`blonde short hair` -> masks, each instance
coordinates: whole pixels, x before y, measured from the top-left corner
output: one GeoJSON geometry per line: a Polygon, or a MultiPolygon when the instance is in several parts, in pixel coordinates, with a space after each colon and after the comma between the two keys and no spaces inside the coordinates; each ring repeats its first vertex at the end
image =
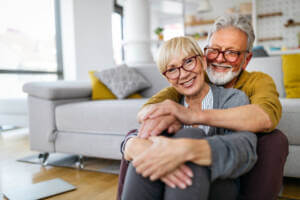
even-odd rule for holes
{"type": "Polygon", "coordinates": [[[157,65],[161,73],[165,72],[170,61],[175,56],[179,56],[184,55],[182,56],[196,55],[200,55],[202,58],[203,54],[202,51],[198,44],[196,40],[190,37],[180,36],[182,37],[175,37],[167,41],[161,46],[158,54],[157,65]]]}

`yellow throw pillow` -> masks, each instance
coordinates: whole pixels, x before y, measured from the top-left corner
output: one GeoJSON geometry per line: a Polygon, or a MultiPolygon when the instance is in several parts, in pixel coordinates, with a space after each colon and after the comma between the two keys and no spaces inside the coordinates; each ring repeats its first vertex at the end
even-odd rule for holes
{"type": "Polygon", "coordinates": [[[126,98],[132,99],[135,99],[142,98],[142,97],[139,93],[135,93],[130,95],[126,98]]]}
{"type": "Polygon", "coordinates": [[[300,54],[292,54],[290,55],[283,55],[282,58],[282,67],[283,71],[284,83],[286,93],[286,97],[289,98],[300,98],[300,54]]]}
{"type": "MultiPolygon", "coordinates": [[[[113,99],[117,99],[117,97],[101,82],[94,74],[95,71],[89,71],[89,76],[91,80],[92,84],[92,100],[98,100],[113,99]]],[[[142,98],[142,96],[140,94],[136,93],[126,97],[129,98],[142,98]]]]}
{"type": "Polygon", "coordinates": [[[98,80],[94,74],[95,71],[89,71],[89,75],[92,83],[92,100],[105,99],[117,99],[115,95],[100,81],[98,80]]]}

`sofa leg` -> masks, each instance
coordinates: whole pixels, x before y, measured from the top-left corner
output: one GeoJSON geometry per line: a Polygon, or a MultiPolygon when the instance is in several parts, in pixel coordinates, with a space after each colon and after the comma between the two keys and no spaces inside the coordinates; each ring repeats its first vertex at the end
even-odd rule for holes
{"type": "Polygon", "coordinates": [[[40,153],[38,156],[39,160],[40,158],[40,163],[44,166],[46,166],[48,162],[49,154],[48,152],[44,153],[40,153]]]}
{"type": "Polygon", "coordinates": [[[75,164],[78,169],[83,169],[84,167],[84,158],[81,154],[80,156],[79,154],[77,162],[75,164]]]}

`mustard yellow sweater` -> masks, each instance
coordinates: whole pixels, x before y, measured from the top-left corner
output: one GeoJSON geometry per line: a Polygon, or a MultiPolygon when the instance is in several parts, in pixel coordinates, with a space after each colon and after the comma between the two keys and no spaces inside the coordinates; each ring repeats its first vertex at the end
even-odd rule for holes
{"type": "MultiPolygon", "coordinates": [[[[275,84],[272,78],[268,75],[264,73],[260,72],[251,72],[243,71],[239,77],[234,87],[235,88],[240,90],[244,92],[249,98],[251,104],[256,104],[260,106],[269,116],[274,126],[265,132],[269,132],[275,129],[279,122],[281,117],[282,109],[281,104],[278,97],[279,97],[275,84]]],[[[181,98],[181,96],[173,87],[169,87],[162,90],[158,93],[149,99],[143,107],[147,105],[161,102],[167,99],[174,100],[172,101],[179,102],[181,98]]]]}

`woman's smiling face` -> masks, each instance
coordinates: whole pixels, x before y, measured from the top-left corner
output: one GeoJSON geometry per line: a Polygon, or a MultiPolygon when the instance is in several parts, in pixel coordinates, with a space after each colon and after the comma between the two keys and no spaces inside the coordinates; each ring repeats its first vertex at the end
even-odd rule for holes
{"type": "Polygon", "coordinates": [[[172,57],[166,67],[166,70],[170,70],[175,69],[179,67],[179,75],[176,79],[172,79],[165,75],[169,83],[181,94],[185,96],[194,96],[198,94],[201,90],[204,84],[205,80],[204,72],[206,67],[206,62],[204,58],[200,56],[192,55],[184,56],[186,55],[181,54],[180,55],[172,57]],[[189,65],[190,70],[188,71],[184,69],[183,65],[189,65]],[[194,67],[190,67],[190,66],[194,65],[194,67]]]}

